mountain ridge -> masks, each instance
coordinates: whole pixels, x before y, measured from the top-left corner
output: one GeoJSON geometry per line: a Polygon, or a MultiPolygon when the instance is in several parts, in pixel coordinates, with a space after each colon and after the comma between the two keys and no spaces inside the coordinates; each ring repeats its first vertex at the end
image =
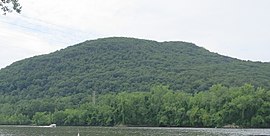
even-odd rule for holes
{"type": "Polygon", "coordinates": [[[18,94],[32,98],[37,98],[47,96],[62,96],[71,95],[79,93],[90,93],[93,91],[100,93],[130,91],[146,91],[150,89],[152,85],[159,84],[169,85],[172,90],[179,90],[192,93],[206,90],[214,84],[223,84],[226,86],[240,86],[246,83],[250,83],[256,87],[261,87],[270,88],[270,63],[254,62],[244,61],[210,52],[204,48],[191,43],[178,41],[168,42],[156,42],[158,41],[121,37],[110,37],[93,40],[89,40],[52,53],[33,57],[16,62],[9,66],[0,70],[0,84],[0,94],[18,94]]]}

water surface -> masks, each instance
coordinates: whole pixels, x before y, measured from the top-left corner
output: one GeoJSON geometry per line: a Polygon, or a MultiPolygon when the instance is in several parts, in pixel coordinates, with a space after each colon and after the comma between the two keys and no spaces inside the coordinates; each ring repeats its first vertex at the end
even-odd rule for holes
{"type": "Polygon", "coordinates": [[[0,126],[0,136],[77,136],[78,131],[81,136],[235,136],[258,135],[270,135],[270,129],[232,129],[210,128],[171,128],[149,127],[63,127],[49,128],[43,127],[23,126],[0,126]]]}

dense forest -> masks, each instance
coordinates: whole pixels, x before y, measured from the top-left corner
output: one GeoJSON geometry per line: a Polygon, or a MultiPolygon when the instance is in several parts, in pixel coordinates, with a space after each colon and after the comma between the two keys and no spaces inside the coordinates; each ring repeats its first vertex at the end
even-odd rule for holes
{"type": "MultiPolygon", "coordinates": [[[[71,98],[63,98],[61,101],[53,98],[48,98],[33,100],[28,103],[4,104],[1,105],[0,124],[26,124],[47,125],[53,123],[60,125],[84,125],[113,126],[117,125],[136,126],[177,126],[208,127],[221,127],[230,124],[237,125],[241,127],[270,127],[270,91],[260,88],[255,88],[247,83],[246,85],[239,87],[228,88],[221,85],[215,85],[206,91],[194,94],[179,91],[179,92],[172,91],[166,86],[157,85],[147,92],[132,92],[110,93],[96,96],[96,102],[93,102],[90,96],[88,102],[86,102],[81,104],[73,103],[71,98]],[[65,100],[70,103],[64,103],[65,100]]],[[[80,96],[73,96],[77,99],[72,99],[79,102],[80,96]]]]}
{"type": "Polygon", "coordinates": [[[261,87],[270,88],[270,63],[266,63],[243,61],[219,55],[197,46],[191,43],[181,42],[158,42],[154,41],[129,38],[105,38],[102,39],[87,41],[50,54],[38,56],[20,61],[0,70],[0,94],[11,95],[20,95],[24,98],[31,99],[58,96],[68,96],[80,93],[90,93],[94,91],[101,93],[126,91],[130,92],[137,91],[147,91],[155,84],[162,84],[167,85],[173,90],[179,90],[192,93],[206,90],[214,84],[222,84],[226,86],[241,86],[246,83],[250,83],[256,87],[261,87]]]}
{"type": "Polygon", "coordinates": [[[41,125],[53,123],[60,125],[98,125],[111,126],[115,125],[148,126],[175,126],[218,127],[228,124],[234,124],[246,127],[269,127],[269,112],[270,67],[270,63],[244,61],[216,54],[190,43],[182,42],[160,42],[131,38],[114,37],[88,41],[45,55],[37,56],[16,62],[9,66],[0,70],[0,124],[32,124],[41,125]],[[93,92],[96,92],[96,103],[93,103],[93,92]]]}

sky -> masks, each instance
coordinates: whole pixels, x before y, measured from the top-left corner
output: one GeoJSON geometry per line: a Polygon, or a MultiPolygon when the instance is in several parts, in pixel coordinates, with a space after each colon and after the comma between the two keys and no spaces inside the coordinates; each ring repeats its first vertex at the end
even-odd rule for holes
{"type": "Polygon", "coordinates": [[[0,68],[4,68],[16,61],[42,54],[47,54],[87,40],[113,36],[122,37],[130,37],[160,41],[183,41],[195,43],[197,45],[219,54],[245,60],[270,62],[270,7],[270,0],[169,0],[82,0],[78,1],[70,0],[19,0],[19,3],[23,6],[21,14],[13,13],[5,15],[0,15],[0,68]]]}

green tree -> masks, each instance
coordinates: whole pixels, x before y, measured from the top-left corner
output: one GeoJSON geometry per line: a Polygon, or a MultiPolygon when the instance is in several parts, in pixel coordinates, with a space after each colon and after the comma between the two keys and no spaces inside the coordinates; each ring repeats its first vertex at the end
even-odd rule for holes
{"type": "Polygon", "coordinates": [[[44,112],[36,112],[33,117],[32,119],[33,123],[33,124],[38,125],[48,125],[52,123],[51,114],[44,112]]]}
{"type": "Polygon", "coordinates": [[[67,117],[67,114],[63,111],[57,111],[53,113],[52,118],[52,122],[58,125],[65,125],[65,121],[67,117]]]}
{"type": "Polygon", "coordinates": [[[31,123],[31,120],[26,116],[21,114],[18,114],[10,116],[8,120],[9,124],[20,125],[26,125],[31,123]]]}
{"type": "Polygon", "coordinates": [[[67,109],[63,112],[66,114],[65,123],[65,125],[86,125],[86,110],[74,109],[67,109]]]}
{"type": "Polygon", "coordinates": [[[10,12],[14,11],[18,13],[20,13],[22,8],[23,7],[19,4],[18,0],[1,0],[0,3],[0,7],[4,15],[6,15],[6,13],[10,13],[10,12]]]}

